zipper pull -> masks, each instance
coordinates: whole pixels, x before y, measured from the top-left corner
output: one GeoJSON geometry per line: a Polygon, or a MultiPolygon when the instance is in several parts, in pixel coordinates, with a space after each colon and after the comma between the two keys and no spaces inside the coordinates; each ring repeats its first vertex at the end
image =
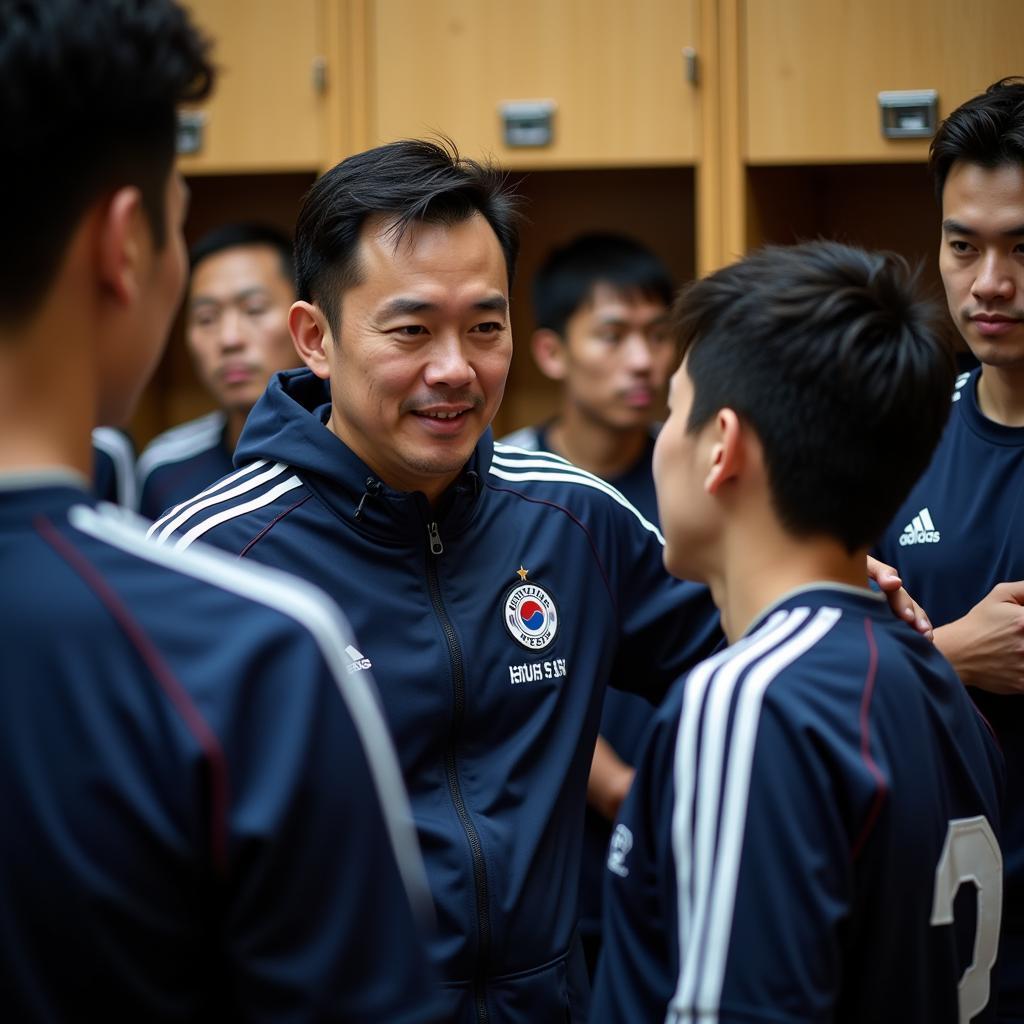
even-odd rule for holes
{"type": "Polygon", "coordinates": [[[438,555],[442,554],[444,549],[439,534],[438,526],[435,520],[428,524],[428,532],[430,543],[431,554],[438,555]]]}

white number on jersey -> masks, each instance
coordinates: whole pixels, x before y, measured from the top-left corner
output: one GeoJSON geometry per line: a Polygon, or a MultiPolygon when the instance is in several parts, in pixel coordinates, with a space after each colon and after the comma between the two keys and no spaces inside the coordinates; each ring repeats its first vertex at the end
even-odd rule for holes
{"type": "Polygon", "coordinates": [[[962,884],[973,883],[976,893],[977,921],[972,961],[959,981],[959,1023],[966,1024],[987,1005],[990,997],[990,974],[996,958],[1000,928],[1003,884],[1001,851],[985,816],[951,820],[936,871],[932,913],[930,922],[932,926],[953,924],[953,905],[956,894],[962,884]]]}

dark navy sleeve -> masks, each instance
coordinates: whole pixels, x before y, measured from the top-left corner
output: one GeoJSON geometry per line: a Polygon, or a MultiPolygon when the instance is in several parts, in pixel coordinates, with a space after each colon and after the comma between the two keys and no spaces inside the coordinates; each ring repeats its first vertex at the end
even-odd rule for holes
{"type": "Polygon", "coordinates": [[[723,641],[718,611],[706,586],[672,578],[664,567],[663,558],[664,547],[659,533],[630,510],[615,508],[615,518],[612,567],[620,629],[620,642],[610,679],[613,685],[642,695],[653,703],[658,703],[675,680],[712,652],[723,641]]]}
{"type": "Polygon", "coordinates": [[[622,807],[610,841],[604,880],[603,948],[593,994],[591,1024],[614,1022],[661,1021],[673,991],[678,961],[678,945],[672,922],[676,901],[674,875],[661,870],[662,851],[668,842],[674,795],[673,761],[681,694],[678,683],[657,713],[638,764],[636,779],[622,807]]]}
{"type": "Polygon", "coordinates": [[[368,762],[376,753],[366,750],[338,686],[346,686],[350,699],[376,702],[367,674],[338,678],[313,641],[288,620],[269,618],[247,670],[247,683],[228,706],[214,684],[199,699],[200,710],[216,728],[225,757],[227,782],[225,948],[241,1019],[252,1021],[422,1022],[436,1020],[432,984],[422,942],[382,809],[378,783],[368,762]]]}

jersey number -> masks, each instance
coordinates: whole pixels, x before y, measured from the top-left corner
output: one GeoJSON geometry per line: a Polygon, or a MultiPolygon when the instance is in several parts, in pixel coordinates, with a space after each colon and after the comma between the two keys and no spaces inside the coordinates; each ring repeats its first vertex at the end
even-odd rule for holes
{"type": "Polygon", "coordinates": [[[1002,856],[997,842],[986,817],[951,820],[936,871],[932,912],[930,922],[932,926],[952,924],[954,898],[961,885],[970,882],[976,887],[977,922],[972,961],[961,978],[958,987],[960,1024],[966,1024],[987,1005],[990,997],[990,974],[996,958],[1000,928],[1002,900],[1002,856]]]}

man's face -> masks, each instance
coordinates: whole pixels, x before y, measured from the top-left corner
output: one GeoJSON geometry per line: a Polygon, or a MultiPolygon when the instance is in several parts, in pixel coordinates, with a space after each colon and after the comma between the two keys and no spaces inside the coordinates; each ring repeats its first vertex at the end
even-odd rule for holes
{"type": "Polygon", "coordinates": [[[228,248],[201,260],[193,270],[188,311],[187,340],[201,381],[224,410],[247,412],[263,392],[270,377],[277,371],[300,365],[288,328],[288,311],[295,298],[293,285],[285,276],[279,254],[271,246],[258,244],[228,248]]]}
{"type": "Polygon", "coordinates": [[[675,345],[668,328],[668,308],[662,303],[636,292],[623,292],[607,284],[600,283],[595,286],[589,299],[569,318],[565,333],[565,383],[567,399],[588,417],[614,429],[627,429],[648,425],[661,411],[668,378],[675,362],[675,345]]]}
{"type": "Polygon", "coordinates": [[[164,196],[164,243],[160,250],[156,248],[144,214],[138,214],[146,236],[140,241],[139,292],[124,326],[124,337],[102,347],[99,377],[105,383],[97,412],[99,424],[125,425],[132,415],[142,391],[154,372],[166,345],[172,323],[182,297],[187,271],[187,258],[183,230],[188,202],[187,188],[177,170],[172,170],[166,181],[164,196]]]}
{"type": "Polygon", "coordinates": [[[478,214],[454,226],[413,223],[397,245],[388,230],[390,222],[375,217],[364,225],[357,255],[360,282],[341,295],[339,337],[325,339],[333,408],[329,427],[387,483],[400,490],[420,490],[433,500],[457,477],[500,404],[512,354],[506,264],[498,239],[484,218],[478,214]]]}
{"type": "Polygon", "coordinates": [[[693,387],[684,360],[671,379],[669,397],[669,415],[658,435],[653,456],[653,469],[661,528],[665,538],[664,563],[669,572],[678,577],[700,581],[706,579],[707,557],[712,549],[716,510],[703,485],[709,463],[708,449],[709,427],[693,434],[686,430],[693,399],[693,387]]]}
{"type": "Polygon", "coordinates": [[[982,363],[1000,367],[1024,367],[1024,167],[1016,164],[987,169],[975,164],[958,162],[953,165],[945,183],[942,200],[943,221],[940,254],[940,267],[951,315],[972,352],[982,363]]]}

